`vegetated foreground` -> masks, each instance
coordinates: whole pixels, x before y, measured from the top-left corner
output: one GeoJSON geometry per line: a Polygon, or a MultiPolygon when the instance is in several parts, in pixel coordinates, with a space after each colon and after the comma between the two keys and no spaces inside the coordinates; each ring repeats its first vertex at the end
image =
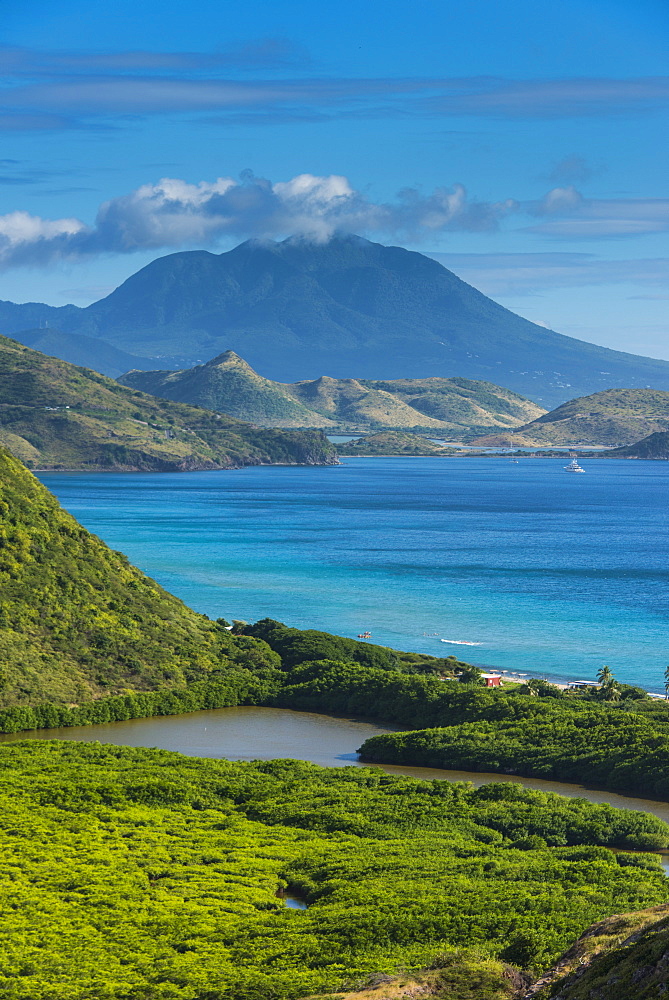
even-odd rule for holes
{"type": "Polygon", "coordinates": [[[263,464],[333,464],[336,460],[335,450],[320,431],[263,430],[221,414],[164,400],[120,386],[117,382],[89,369],[83,369],[35,351],[0,336],[0,443],[31,467],[42,469],[75,469],[113,471],[175,471],[224,468],[263,464]]]}
{"type": "MultiPolygon", "coordinates": [[[[502,1000],[524,979],[513,967],[536,972],[550,963],[591,922],[613,912],[669,902],[669,883],[651,852],[669,846],[669,827],[651,815],[525,789],[517,784],[472,786],[392,777],[378,770],[324,769],[291,760],[248,764],[195,760],[164,752],[34,740],[0,746],[0,894],[3,912],[0,996],[10,1000],[288,1000],[363,982],[398,969],[433,969],[418,976],[451,1000],[502,1000]],[[285,886],[308,901],[307,913],[288,910],[276,893],[285,886]]],[[[476,669],[456,659],[399,652],[322,632],[291,629],[271,620],[228,628],[190,610],[81,527],[16,459],[0,451],[0,569],[1,731],[163,715],[238,704],[264,704],[311,710],[372,715],[413,727],[441,727],[433,732],[396,734],[410,754],[479,752],[472,765],[503,770],[543,767],[547,777],[566,765],[586,781],[611,771],[615,787],[664,792],[666,787],[669,708],[623,685],[617,702],[599,702],[598,695],[569,697],[540,682],[503,693],[478,687],[476,669]],[[442,678],[456,674],[466,683],[446,683],[442,678]]]]}
{"type": "Polygon", "coordinates": [[[3,935],[0,996],[14,1000],[149,1000],[296,998],[338,988],[372,972],[425,967],[465,947],[525,968],[547,965],[592,921],[610,913],[669,901],[669,885],[653,855],[616,853],[608,849],[640,846],[649,835],[669,844],[669,827],[653,817],[504,785],[482,787],[391,777],[379,771],[322,768],[294,761],[243,763],[190,759],[166,752],[85,744],[32,741],[0,747],[3,935]],[[276,893],[284,885],[308,901],[306,913],[287,909],[276,893]],[[546,844],[546,830],[559,831],[557,846],[546,844]]]}

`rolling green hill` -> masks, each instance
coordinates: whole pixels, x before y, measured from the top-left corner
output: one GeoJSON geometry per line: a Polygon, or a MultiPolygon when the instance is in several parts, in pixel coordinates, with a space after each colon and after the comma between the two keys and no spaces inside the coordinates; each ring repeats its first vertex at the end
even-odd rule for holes
{"type": "Polygon", "coordinates": [[[237,418],[252,421],[266,426],[285,427],[336,427],[336,422],[302,404],[291,394],[289,386],[274,382],[259,375],[241,358],[231,350],[201,366],[179,371],[151,371],[131,370],[117,380],[123,385],[138,389],[162,398],[227,413],[237,418]]]}
{"type": "Polygon", "coordinates": [[[0,302],[0,334],[33,327],[43,320],[65,332],[97,337],[125,351],[158,358],[187,357],[192,366],[231,348],[270,378],[287,383],[325,373],[336,378],[389,379],[460,376],[504,385],[548,408],[568,399],[616,386],[650,386],[669,390],[669,362],[635,356],[569,338],[525,320],[482,294],[431,258],[399,247],[385,246],[351,235],[339,235],[321,244],[297,237],[283,241],[251,240],[221,255],[199,250],[171,254],[157,259],[133,275],[108,296],[84,308],[0,302]]]}
{"type": "MultiPolygon", "coordinates": [[[[572,400],[516,429],[512,436],[512,444],[520,446],[622,446],[629,445],[654,432],[669,430],[669,392],[652,389],[612,389],[572,400]]],[[[497,446],[507,444],[510,437],[493,434],[477,439],[476,444],[497,446]]]]}
{"type": "Polygon", "coordinates": [[[0,443],[33,468],[60,469],[169,471],[224,468],[263,464],[327,464],[336,461],[334,449],[319,431],[262,430],[221,414],[164,400],[120,386],[117,382],[97,373],[39,353],[0,336],[0,443]]]}
{"type": "Polygon", "coordinates": [[[182,371],[132,371],[118,379],[122,384],[169,399],[225,412],[239,418],[274,427],[303,427],[357,430],[384,428],[418,428],[460,437],[469,437],[489,428],[514,428],[542,414],[543,410],[527,399],[493,384],[458,378],[407,379],[388,381],[323,377],[290,384],[274,382],[260,376],[241,358],[231,350],[204,365],[182,371]]]}

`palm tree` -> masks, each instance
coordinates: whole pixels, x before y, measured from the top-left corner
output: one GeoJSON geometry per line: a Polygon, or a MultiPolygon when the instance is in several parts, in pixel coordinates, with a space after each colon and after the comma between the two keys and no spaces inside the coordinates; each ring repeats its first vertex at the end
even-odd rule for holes
{"type": "Polygon", "coordinates": [[[619,701],[622,696],[619,684],[613,680],[609,684],[605,685],[602,690],[602,699],[606,701],[619,701]]]}
{"type": "Polygon", "coordinates": [[[603,665],[599,670],[597,674],[597,680],[602,687],[610,687],[614,682],[614,676],[609,666],[603,665]]]}
{"type": "Polygon", "coordinates": [[[482,672],[478,667],[469,664],[462,668],[458,679],[461,683],[470,684],[481,684],[482,672]]]}

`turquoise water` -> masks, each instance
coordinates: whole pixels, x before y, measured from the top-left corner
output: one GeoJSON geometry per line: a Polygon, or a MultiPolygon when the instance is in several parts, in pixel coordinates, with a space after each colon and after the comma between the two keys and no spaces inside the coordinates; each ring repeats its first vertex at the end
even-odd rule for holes
{"type": "Polygon", "coordinates": [[[269,616],[299,627],[319,628],[351,636],[369,629],[375,642],[436,655],[455,654],[477,663],[556,679],[592,677],[607,662],[619,679],[662,692],[669,619],[669,463],[591,460],[584,475],[567,475],[560,459],[527,458],[516,464],[495,458],[346,459],[340,467],[314,468],[263,467],[227,472],[167,474],[41,474],[41,478],[79,520],[197,610],[214,617],[254,619],[269,616]],[[476,647],[443,644],[441,638],[480,642],[476,647]]]}

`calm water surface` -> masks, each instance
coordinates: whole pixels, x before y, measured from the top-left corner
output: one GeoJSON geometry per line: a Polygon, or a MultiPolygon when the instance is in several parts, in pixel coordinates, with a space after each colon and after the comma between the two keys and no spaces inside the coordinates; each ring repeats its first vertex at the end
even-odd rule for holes
{"type": "Polygon", "coordinates": [[[79,520],[194,608],[213,617],[256,619],[269,616],[299,627],[312,627],[352,636],[368,629],[381,644],[439,655],[458,653],[478,663],[556,679],[592,677],[607,662],[618,678],[662,693],[669,617],[669,463],[594,459],[585,462],[586,475],[565,474],[562,459],[522,458],[518,464],[494,458],[346,459],[341,466],[328,468],[252,468],[235,471],[169,474],[42,474],[41,478],[79,520]],[[481,644],[475,647],[443,644],[440,639],[463,639],[481,644]]]}
{"type": "Polygon", "coordinates": [[[472,782],[476,786],[492,782],[514,782],[532,788],[609,804],[621,808],[642,810],[653,814],[669,823],[669,803],[635,798],[573,784],[505,775],[392,765],[362,765],[355,750],[370,736],[391,731],[394,727],[373,722],[283,709],[252,707],[235,707],[164,717],[97,725],[26,732],[14,734],[0,734],[0,742],[33,739],[78,740],[136,747],[157,747],[191,756],[237,760],[288,758],[309,761],[326,767],[375,766],[390,774],[407,775],[422,779],[441,779],[472,782]]]}

